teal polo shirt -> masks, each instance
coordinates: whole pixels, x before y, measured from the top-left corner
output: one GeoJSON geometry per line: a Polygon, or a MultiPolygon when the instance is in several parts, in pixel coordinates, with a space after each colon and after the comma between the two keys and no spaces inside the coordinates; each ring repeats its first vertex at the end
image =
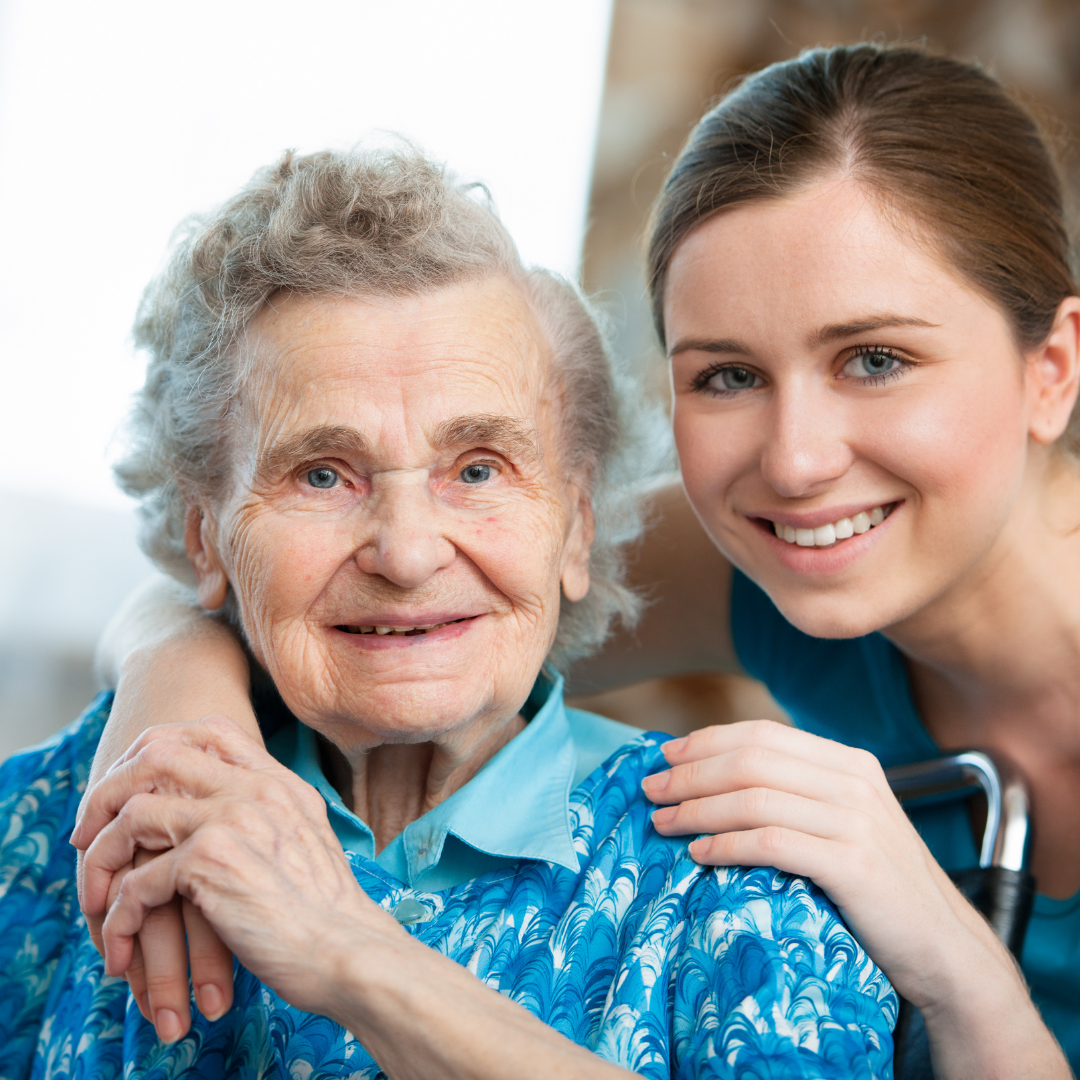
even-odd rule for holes
{"type": "Polygon", "coordinates": [[[579,863],[571,841],[569,793],[619,747],[643,734],[640,729],[564,705],[562,677],[541,675],[521,712],[527,726],[498,752],[467,783],[434,808],[411,823],[377,855],[372,829],[347,807],[322,772],[316,733],[304,724],[292,721],[267,740],[268,751],[279,761],[317,789],[326,800],[330,824],[345,850],[375,860],[381,867],[411,888],[433,891],[448,888],[525,858],[552,863],[577,871],[579,863]]]}

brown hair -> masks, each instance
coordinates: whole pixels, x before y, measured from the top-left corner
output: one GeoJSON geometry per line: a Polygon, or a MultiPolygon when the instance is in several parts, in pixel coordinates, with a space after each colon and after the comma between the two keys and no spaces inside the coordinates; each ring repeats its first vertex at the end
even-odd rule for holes
{"type": "Polygon", "coordinates": [[[1075,292],[1059,170],[1035,119],[980,67],[918,48],[861,44],[808,51],[798,58],[771,65],[750,77],[701,118],[676,162],[654,207],[648,245],[648,277],[657,331],[664,342],[663,305],[666,274],[675,249],[703,220],[742,203],[785,197],[832,169],[847,172],[926,228],[954,270],[1002,308],[1022,348],[1031,348],[1046,340],[1060,302],[1075,292]]]}

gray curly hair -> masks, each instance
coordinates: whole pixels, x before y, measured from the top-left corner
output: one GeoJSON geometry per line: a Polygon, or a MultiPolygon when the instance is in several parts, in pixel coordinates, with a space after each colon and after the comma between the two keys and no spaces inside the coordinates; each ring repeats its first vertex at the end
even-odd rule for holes
{"type": "Polygon", "coordinates": [[[285,291],[314,295],[413,295],[467,280],[503,275],[519,285],[550,345],[563,441],[560,460],[587,483],[597,525],[591,556],[591,589],[583,601],[563,604],[550,662],[560,668],[600,646],[616,616],[629,625],[636,621],[641,600],[624,585],[624,549],[643,529],[636,492],[644,475],[642,449],[650,427],[630,383],[615,371],[596,315],[574,285],[543,269],[525,268],[482,186],[458,183],[445,169],[408,147],[284,156],[273,166],[260,170],[240,193],[211,214],[192,216],[181,225],[167,266],[145,291],[134,328],[135,345],[148,353],[147,377],[130,417],[128,454],[114,468],[120,487],[140,501],[143,549],[161,568],[185,585],[195,581],[183,544],[187,501],[214,498],[226,481],[229,467],[227,430],[230,406],[239,388],[238,346],[249,323],[276,292],[285,291]]]}

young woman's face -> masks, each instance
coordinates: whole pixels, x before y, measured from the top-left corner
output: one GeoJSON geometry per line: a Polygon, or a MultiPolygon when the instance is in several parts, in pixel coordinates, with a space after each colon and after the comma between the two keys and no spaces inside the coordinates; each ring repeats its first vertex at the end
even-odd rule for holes
{"type": "Polygon", "coordinates": [[[766,590],[790,622],[814,636],[849,637],[896,624],[976,575],[1005,537],[1025,490],[1033,394],[1028,373],[1002,312],[940,263],[929,245],[895,228],[870,196],[853,181],[831,180],[790,198],[736,208],[703,223],[679,246],[670,266],[664,307],[675,399],[675,431],[686,489],[707,530],[727,557],[766,590]]]}

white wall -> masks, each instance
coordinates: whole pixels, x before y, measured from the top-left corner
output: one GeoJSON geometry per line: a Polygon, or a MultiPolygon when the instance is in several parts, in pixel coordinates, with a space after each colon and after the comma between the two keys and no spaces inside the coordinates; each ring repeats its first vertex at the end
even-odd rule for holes
{"type": "Polygon", "coordinates": [[[114,435],[143,374],[129,343],[129,329],[142,288],[160,264],[170,234],[185,213],[215,205],[286,148],[345,147],[390,131],[408,136],[467,178],[486,181],[526,259],[575,274],[581,247],[612,0],[186,0],[180,5],[127,0],[0,0],[0,459],[0,721],[51,708],[26,697],[27,679],[43,687],[50,677],[25,675],[46,649],[81,658],[124,591],[148,569],[134,548],[132,510],[110,479],[114,435]],[[74,508],[112,508],[108,515],[74,508]]]}

